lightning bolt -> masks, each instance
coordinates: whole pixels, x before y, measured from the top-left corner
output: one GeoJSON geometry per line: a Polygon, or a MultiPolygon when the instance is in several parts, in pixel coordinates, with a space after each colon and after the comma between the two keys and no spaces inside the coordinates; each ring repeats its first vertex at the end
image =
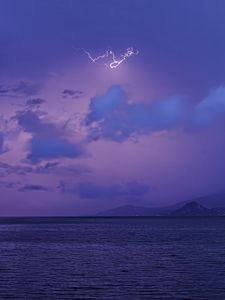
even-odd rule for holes
{"type": "Polygon", "coordinates": [[[91,56],[90,52],[89,52],[84,49],[82,49],[84,52],[92,62],[96,63],[98,61],[105,58],[111,58],[112,61],[109,64],[105,63],[103,64],[107,67],[111,69],[112,69],[116,68],[128,58],[134,55],[138,55],[140,51],[136,50],[136,52],[133,47],[128,47],[126,50],[126,52],[124,54],[120,55],[120,59],[116,58],[115,53],[111,50],[106,50],[106,52],[96,57],[95,58],[91,56]]]}

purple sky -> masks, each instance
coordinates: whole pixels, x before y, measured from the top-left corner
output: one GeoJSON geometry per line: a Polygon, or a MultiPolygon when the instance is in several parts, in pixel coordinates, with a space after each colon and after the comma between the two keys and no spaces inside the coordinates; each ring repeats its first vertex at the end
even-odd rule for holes
{"type": "Polygon", "coordinates": [[[169,0],[94,0],[0,0],[0,190],[0,215],[73,215],[90,214],[106,209],[126,204],[145,206],[161,206],[225,190],[225,38],[225,2],[221,0],[169,0]],[[106,67],[103,60],[92,62],[82,49],[90,52],[94,58],[111,49],[119,59],[129,46],[140,52],[128,58],[116,69],[106,67]]]}

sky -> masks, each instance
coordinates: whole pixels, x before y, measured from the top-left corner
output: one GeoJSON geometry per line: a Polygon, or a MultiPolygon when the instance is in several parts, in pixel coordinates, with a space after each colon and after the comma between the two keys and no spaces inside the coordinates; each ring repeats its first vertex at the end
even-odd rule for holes
{"type": "Polygon", "coordinates": [[[225,2],[221,0],[122,0],[0,0],[0,216],[33,216],[88,215],[127,204],[152,207],[165,206],[197,197],[225,191],[225,38],[225,2]],[[113,61],[112,52],[116,61],[123,61],[115,68],[108,67],[113,61]],[[126,56],[130,48],[135,53],[126,56]],[[100,56],[108,56],[96,60],[100,56]]]}

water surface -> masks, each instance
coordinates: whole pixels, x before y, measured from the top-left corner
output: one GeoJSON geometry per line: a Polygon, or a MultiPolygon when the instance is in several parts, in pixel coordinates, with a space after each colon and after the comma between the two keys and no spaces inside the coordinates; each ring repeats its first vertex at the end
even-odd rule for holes
{"type": "Polygon", "coordinates": [[[158,218],[0,218],[0,299],[25,299],[29,300],[36,299],[137,299],[225,299],[225,218],[163,218],[158,218]]]}

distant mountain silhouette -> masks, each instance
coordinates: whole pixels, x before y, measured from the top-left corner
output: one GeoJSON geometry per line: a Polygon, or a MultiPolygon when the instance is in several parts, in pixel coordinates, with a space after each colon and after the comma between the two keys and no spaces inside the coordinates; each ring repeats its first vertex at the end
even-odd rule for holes
{"type": "Polygon", "coordinates": [[[202,205],[195,201],[191,201],[191,202],[185,204],[180,208],[176,210],[171,211],[170,214],[172,216],[214,216],[225,215],[225,208],[217,209],[212,208],[208,208],[202,205]]]}
{"type": "Polygon", "coordinates": [[[170,206],[164,208],[170,211],[173,210],[181,208],[181,207],[187,203],[194,202],[196,202],[208,208],[217,208],[224,207],[225,209],[225,193],[214,193],[216,194],[212,194],[200,197],[195,198],[180,202],[178,202],[170,206]]]}
{"type": "MultiPolygon", "coordinates": [[[[138,206],[128,205],[122,206],[101,212],[96,215],[99,216],[105,216],[118,217],[153,216],[225,216],[225,205],[223,202],[223,207],[212,207],[211,201],[216,199],[215,194],[210,196],[198,198],[203,202],[211,203],[211,208],[204,206],[203,204],[196,201],[189,201],[178,203],[174,205],[166,207],[151,208],[138,206]],[[203,200],[206,199],[206,201],[203,200]]],[[[219,199],[225,199],[221,196],[219,199]]]]}

